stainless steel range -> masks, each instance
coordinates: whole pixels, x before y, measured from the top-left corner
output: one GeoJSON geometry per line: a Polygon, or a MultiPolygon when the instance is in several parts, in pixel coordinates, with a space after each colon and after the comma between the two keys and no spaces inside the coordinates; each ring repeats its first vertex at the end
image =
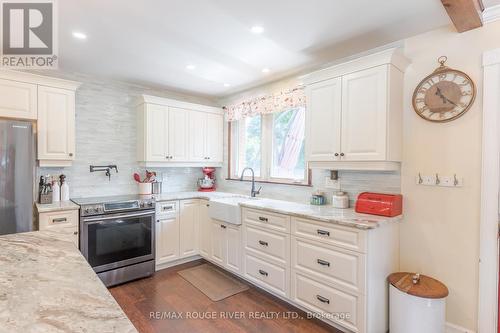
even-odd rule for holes
{"type": "Polygon", "coordinates": [[[152,197],[137,196],[122,196],[91,198],[73,199],[76,204],[80,205],[80,250],[94,270],[106,286],[110,286],[152,275],[155,269],[155,223],[155,202],[152,197]]]}

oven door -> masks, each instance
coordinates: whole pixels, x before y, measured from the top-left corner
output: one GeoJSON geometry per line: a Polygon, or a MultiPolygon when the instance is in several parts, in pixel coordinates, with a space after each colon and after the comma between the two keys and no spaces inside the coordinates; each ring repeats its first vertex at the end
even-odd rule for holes
{"type": "Polygon", "coordinates": [[[83,254],[96,273],[155,259],[154,209],[149,211],[123,213],[88,217],[83,217],[81,225],[81,249],[83,254]]]}

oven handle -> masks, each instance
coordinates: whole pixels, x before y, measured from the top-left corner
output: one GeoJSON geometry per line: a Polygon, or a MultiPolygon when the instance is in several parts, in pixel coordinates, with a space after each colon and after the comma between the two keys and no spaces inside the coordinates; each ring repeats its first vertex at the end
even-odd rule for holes
{"type": "Polygon", "coordinates": [[[110,216],[97,217],[91,218],[85,218],[84,217],[83,222],[93,222],[107,220],[112,220],[128,218],[135,217],[146,216],[150,216],[154,215],[154,212],[141,212],[143,213],[126,214],[110,216]]]}

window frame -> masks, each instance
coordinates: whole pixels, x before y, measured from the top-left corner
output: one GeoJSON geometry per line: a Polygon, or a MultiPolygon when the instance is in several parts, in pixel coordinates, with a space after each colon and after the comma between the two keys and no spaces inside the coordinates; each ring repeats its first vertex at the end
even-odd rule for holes
{"type": "MultiPolygon", "coordinates": [[[[261,183],[279,184],[311,187],[311,171],[308,166],[308,162],[305,162],[304,170],[304,179],[300,181],[288,178],[271,177],[271,170],[273,157],[272,154],[273,143],[274,138],[272,133],[273,127],[273,113],[269,114],[264,114],[260,115],[261,119],[261,168],[260,177],[255,176],[255,180],[261,183]]],[[[228,172],[226,180],[240,180],[239,175],[236,175],[234,171],[238,169],[237,162],[238,160],[234,158],[234,147],[238,145],[237,139],[233,132],[234,122],[228,122],[228,172]]],[[[245,181],[250,181],[251,177],[249,173],[246,173],[243,179],[245,181]]]]}

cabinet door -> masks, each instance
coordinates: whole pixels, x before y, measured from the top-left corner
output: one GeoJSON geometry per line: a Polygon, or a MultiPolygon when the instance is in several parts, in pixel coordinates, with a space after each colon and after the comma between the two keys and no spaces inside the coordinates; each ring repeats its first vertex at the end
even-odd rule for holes
{"type": "Polygon", "coordinates": [[[226,228],[225,224],[221,222],[216,220],[211,220],[211,254],[210,258],[215,262],[223,266],[225,262],[225,247],[226,249],[225,234],[226,228]]]}
{"type": "Polygon", "coordinates": [[[28,119],[37,120],[37,86],[34,84],[30,84],[26,83],[0,79],[0,117],[16,118],[21,119],[28,119]]]}
{"type": "Polygon", "coordinates": [[[188,110],[179,108],[169,107],[168,124],[168,154],[171,158],[168,161],[188,161],[188,110]]]}
{"type": "Polygon", "coordinates": [[[342,136],[341,140],[342,146],[343,160],[350,161],[382,161],[386,159],[386,132],[387,102],[388,91],[387,90],[387,65],[385,65],[350,74],[343,77],[342,86],[342,136]]]}
{"type": "Polygon", "coordinates": [[[210,258],[211,248],[211,222],[208,213],[208,206],[209,204],[207,200],[201,200],[199,207],[199,245],[200,255],[206,258],[210,258]]]}
{"type": "Polygon", "coordinates": [[[207,113],[206,116],[206,124],[205,153],[206,158],[210,162],[223,162],[223,115],[207,113]]]}
{"type": "Polygon", "coordinates": [[[171,217],[164,217],[156,222],[156,264],[159,264],[171,261],[179,258],[179,219],[176,215],[171,217]]]}
{"type": "Polygon", "coordinates": [[[69,161],[74,160],[75,146],[75,92],[63,89],[39,86],[38,91],[38,160],[52,160],[69,161]]]}
{"type": "Polygon", "coordinates": [[[307,97],[306,128],[306,157],[308,161],[329,161],[338,160],[341,148],[340,142],[341,130],[341,109],[342,103],[341,99],[342,95],[341,78],[336,78],[329,80],[313,84],[307,87],[306,91],[307,97]]]}
{"type": "Polygon", "coordinates": [[[226,235],[227,253],[225,265],[228,269],[234,272],[241,272],[241,259],[242,255],[241,244],[241,230],[239,226],[227,224],[226,235]]]}
{"type": "Polygon", "coordinates": [[[146,107],[147,122],[146,131],[147,138],[146,151],[147,151],[146,158],[147,161],[167,161],[168,151],[168,107],[154,104],[147,104],[146,107]]]}
{"type": "Polygon", "coordinates": [[[181,200],[180,203],[180,257],[186,257],[195,255],[198,251],[198,227],[199,205],[197,200],[181,200]]]}
{"type": "Polygon", "coordinates": [[[189,136],[188,141],[189,161],[196,162],[205,162],[207,157],[205,153],[206,130],[207,126],[206,119],[206,114],[202,112],[193,111],[189,111],[189,126],[188,130],[189,136]]]}

